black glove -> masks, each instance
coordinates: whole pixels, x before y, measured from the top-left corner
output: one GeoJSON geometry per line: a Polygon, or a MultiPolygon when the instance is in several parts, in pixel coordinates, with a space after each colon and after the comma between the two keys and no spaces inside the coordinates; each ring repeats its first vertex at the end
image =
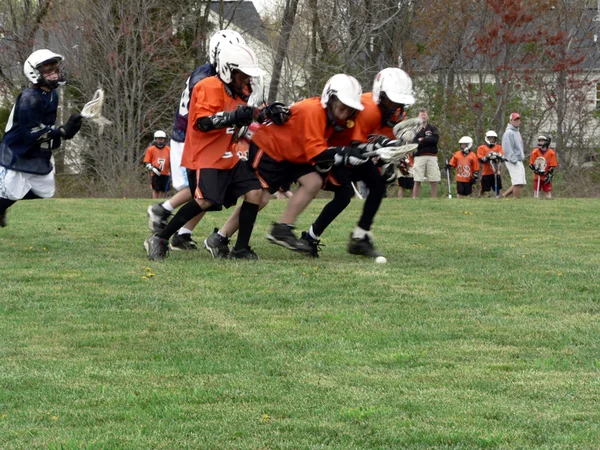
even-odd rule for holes
{"type": "Polygon", "coordinates": [[[363,151],[357,146],[346,146],[342,147],[338,147],[338,150],[334,157],[334,165],[350,165],[355,166],[363,164],[369,160],[369,158],[363,155],[364,151],[363,151]]]}
{"type": "Polygon", "coordinates": [[[452,170],[454,167],[448,163],[447,163],[445,167],[445,169],[450,170],[452,170]]]}
{"type": "Polygon", "coordinates": [[[376,149],[384,147],[395,146],[399,144],[398,140],[392,139],[382,135],[370,134],[367,141],[370,144],[374,144],[375,148],[376,149]]]}
{"type": "Polygon", "coordinates": [[[546,175],[546,172],[543,170],[537,170],[535,171],[538,176],[542,176],[546,175]]]}
{"type": "Polygon", "coordinates": [[[536,172],[535,166],[532,164],[531,165],[530,163],[529,168],[535,172],[536,172]]]}
{"type": "Polygon", "coordinates": [[[480,162],[485,163],[489,160],[488,159],[487,157],[484,157],[480,159],[480,162]]]}
{"type": "Polygon", "coordinates": [[[82,125],[82,117],[79,113],[75,113],[71,115],[66,123],[58,128],[62,138],[67,139],[72,139],[77,133],[80,129],[82,125]]]}
{"type": "Polygon", "coordinates": [[[250,125],[258,114],[258,112],[255,107],[244,105],[242,106],[238,106],[238,108],[230,113],[231,119],[234,125],[243,126],[250,125]]]}
{"type": "Polygon", "coordinates": [[[479,180],[479,172],[474,172],[472,176],[471,183],[472,184],[477,184],[479,180]]]}
{"type": "Polygon", "coordinates": [[[288,121],[291,117],[291,112],[289,108],[280,102],[274,102],[263,109],[260,113],[264,113],[265,117],[275,124],[278,125],[282,125],[288,121]]]}
{"type": "Polygon", "coordinates": [[[161,171],[150,163],[146,163],[146,165],[145,165],[148,170],[152,172],[156,175],[159,176],[161,175],[161,171]]]}
{"type": "Polygon", "coordinates": [[[553,172],[548,172],[550,173],[546,174],[546,177],[544,181],[544,184],[548,184],[551,183],[553,176],[553,172]]]}

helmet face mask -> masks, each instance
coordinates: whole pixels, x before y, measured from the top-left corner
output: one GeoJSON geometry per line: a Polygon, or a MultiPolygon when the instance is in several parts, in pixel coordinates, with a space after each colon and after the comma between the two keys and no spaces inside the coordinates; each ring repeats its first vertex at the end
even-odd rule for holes
{"type": "Polygon", "coordinates": [[[47,49],[42,49],[33,52],[27,59],[24,64],[24,73],[28,80],[33,84],[40,87],[44,87],[50,89],[56,89],[65,82],[65,78],[62,69],[63,56],[55,53],[47,49]]]}
{"type": "Polygon", "coordinates": [[[323,90],[321,97],[321,105],[326,110],[328,121],[335,126],[336,132],[346,128],[351,128],[351,119],[355,116],[357,112],[364,109],[361,100],[362,92],[362,88],[360,84],[354,77],[344,74],[336,74],[328,80],[323,90]]]}
{"type": "Polygon", "coordinates": [[[538,138],[538,146],[540,150],[544,151],[548,150],[549,147],[551,142],[551,139],[549,135],[539,135],[538,138]]]}
{"type": "Polygon", "coordinates": [[[401,103],[396,103],[389,99],[385,93],[386,92],[382,92],[380,96],[379,107],[381,111],[382,115],[382,120],[383,124],[392,128],[398,123],[402,120],[404,113],[406,105],[401,103]]]}
{"type": "Polygon", "coordinates": [[[473,144],[473,139],[468,136],[464,136],[460,138],[459,143],[461,151],[466,155],[471,151],[473,144]]]}
{"type": "Polygon", "coordinates": [[[492,147],[497,144],[498,137],[496,132],[492,130],[488,130],[490,131],[487,131],[485,137],[485,141],[488,146],[492,147]]]}

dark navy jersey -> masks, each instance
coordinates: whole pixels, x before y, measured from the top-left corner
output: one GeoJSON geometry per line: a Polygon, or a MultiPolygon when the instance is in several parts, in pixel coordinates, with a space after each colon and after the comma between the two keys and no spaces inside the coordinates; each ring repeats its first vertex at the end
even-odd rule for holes
{"type": "Polygon", "coordinates": [[[209,62],[195,69],[187,80],[185,89],[183,90],[176,114],[171,139],[177,142],[185,142],[186,133],[188,121],[189,105],[193,90],[196,84],[200,81],[208,77],[216,75],[215,69],[209,62]]]}
{"type": "Polygon", "coordinates": [[[36,87],[24,89],[19,95],[11,112],[6,128],[6,132],[0,144],[0,165],[16,171],[45,175],[53,170],[50,160],[52,155],[51,150],[58,148],[60,144],[60,132],[55,127],[58,103],[58,94],[56,90],[46,91],[36,87]]]}

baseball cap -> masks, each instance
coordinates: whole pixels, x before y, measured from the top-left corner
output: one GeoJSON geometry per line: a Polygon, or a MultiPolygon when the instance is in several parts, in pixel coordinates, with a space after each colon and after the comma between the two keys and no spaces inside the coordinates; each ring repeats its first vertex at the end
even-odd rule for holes
{"type": "Polygon", "coordinates": [[[511,112],[510,119],[511,121],[514,120],[520,119],[520,114],[515,112],[513,112],[512,114],[511,112]]]}

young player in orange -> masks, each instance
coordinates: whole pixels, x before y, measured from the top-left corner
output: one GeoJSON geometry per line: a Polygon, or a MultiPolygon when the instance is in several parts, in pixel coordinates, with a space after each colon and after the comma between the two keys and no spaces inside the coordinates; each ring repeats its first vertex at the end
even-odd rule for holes
{"type": "Polygon", "coordinates": [[[167,255],[169,238],[190,219],[207,210],[219,210],[224,206],[234,205],[239,197],[244,197],[240,212],[240,229],[236,246],[229,256],[235,259],[259,259],[250,247],[249,242],[258,210],[261,193],[259,181],[246,164],[232,149],[235,128],[248,125],[258,117],[259,109],[247,105],[246,100],[250,90],[250,77],[263,75],[254,52],[247,46],[240,44],[229,44],[221,50],[217,70],[218,76],[208,77],[196,84],[191,98],[188,125],[181,165],[187,168],[189,187],[195,198],[185,204],[161,232],[153,235],[144,243],[149,259],[160,260],[167,255]]]}
{"type": "MultiPolygon", "coordinates": [[[[364,109],[357,114],[353,126],[331,136],[328,141],[329,145],[336,146],[348,145],[370,141],[372,146],[379,147],[392,145],[396,142],[392,128],[403,119],[406,105],[412,105],[415,101],[412,88],[412,81],[406,72],[398,68],[386,68],[376,75],[373,85],[373,91],[362,95],[361,100],[364,109]]],[[[325,179],[325,190],[332,190],[336,196],[342,196],[346,208],[354,194],[350,183],[354,181],[363,181],[369,190],[363,206],[363,210],[356,227],[351,234],[348,245],[348,253],[375,258],[383,256],[381,252],[374,247],[371,228],[385,192],[387,182],[371,159],[363,164],[352,166],[334,166],[325,179]]],[[[325,208],[307,232],[303,233],[302,239],[308,244],[318,242],[321,235],[332,220],[325,208]]],[[[317,256],[318,247],[313,245],[312,256],[317,256]]]]}
{"type": "Polygon", "coordinates": [[[459,198],[469,196],[472,194],[472,185],[477,183],[479,176],[479,162],[477,156],[471,152],[473,145],[473,139],[468,136],[463,136],[459,141],[459,143],[461,150],[457,151],[450,160],[449,165],[457,169],[456,177],[457,185],[457,194],[459,198]]]}
{"type": "MultiPolygon", "coordinates": [[[[289,199],[288,204],[278,223],[273,224],[267,238],[274,243],[296,251],[311,252],[312,246],[298,239],[293,231],[295,221],[298,216],[314,198],[321,188],[323,180],[315,165],[323,162],[328,168],[335,164],[362,164],[368,159],[361,157],[363,149],[347,146],[331,147],[327,139],[334,133],[346,128],[357,111],[363,108],[360,102],[361,88],[357,80],[345,74],[338,74],[331,78],[326,85],[321,98],[314,97],[290,105],[290,120],[279,120],[275,123],[261,125],[253,135],[250,150],[249,163],[259,177],[263,191],[260,208],[267,204],[272,194],[292,182],[298,182],[299,186],[294,195],[289,199]]],[[[205,240],[205,246],[216,259],[226,253],[228,240],[238,228],[240,210],[236,210],[220,230],[216,231],[205,240]]],[[[331,217],[335,218],[347,206],[337,195],[325,206],[331,217]]],[[[348,188],[352,193],[352,188],[348,184],[348,188]]]]}
{"type": "Polygon", "coordinates": [[[487,130],[485,137],[486,144],[479,146],[477,150],[477,156],[482,166],[481,175],[482,173],[479,195],[481,198],[486,192],[495,191],[495,196],[498,197],[502,188],[500,165],[501,159],[497,158],[496,155],[504,156],[504,153],[501,145],[497,143],[498,137],[497,133],[492,130],[487,130]],[[494,168],[490,160],[490,155],[491,153],[494,160],[493,164],[497,168],[497,172],[494,172],[494,168]]]}
{"type": "Polygon", "coordinates": [[[165,198],[169,188],[170,178],[170,147],[166,145],[166,132],[159,130],[154,133],[154,144],[147,148],[144,159],[145,166],[150,172],[152,193],[154,199],[159,198],[162,193],[165,198]]]}
{"type": "Polygon", "coordinates": [[[558,163],[555,150],[549,147],[551,143],[551,138],[549,134],[543,134],[538,137],[538,147],[534,149],[531,155],[529,167],[534,171],[534,197],[539,197],[539,190],[543,190],[547,199],[552,199],[552,180],[555,168],[558,167],[558,163]],[[543,157],[546,161],[546,167],[544,171],[536,171],[534,164],[537,157],[543,157]]]}

